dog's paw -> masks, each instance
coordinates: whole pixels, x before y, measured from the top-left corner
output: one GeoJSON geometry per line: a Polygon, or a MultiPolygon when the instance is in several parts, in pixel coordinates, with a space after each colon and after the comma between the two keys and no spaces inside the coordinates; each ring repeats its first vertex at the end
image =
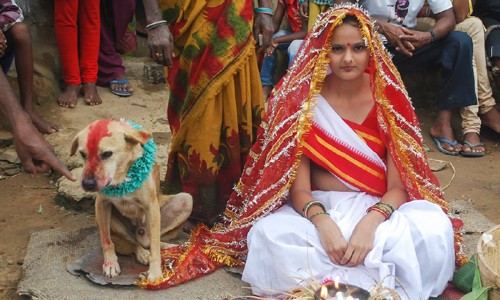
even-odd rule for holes
{"type": "Polygon", "coordinates": [[[140,246],[139,245],[136,249],[136,257],[139,262],[144,265],[148,265],[149,263],[150,251],[147,250],[140,246]]]}
{"type": "Polygon", "coordinates": [[[148,271],[147,278],[148,282],[155,282],[161,279],[163,275],[162,274],[161,267],[159,266],[150,266],[149,270],[148,271]]]}
{"type": "Polygon", "coordinates": [[[140,280],[146,280],[149,282],[155,282],[161,279],[163,275],[162,276],[161,271],[157,274],[152,273],[151,270],[146,272],[141,272],[139,276],[140,280]]]}
{"type": "Polygon", "coordinates": [[[108,277],[113,278],[117,276],[121,273],[121,270],[119,264],[117,260],[112,260],[114,261],[104,261],[103,266],[102,265],[104,275],[108,277]]]}

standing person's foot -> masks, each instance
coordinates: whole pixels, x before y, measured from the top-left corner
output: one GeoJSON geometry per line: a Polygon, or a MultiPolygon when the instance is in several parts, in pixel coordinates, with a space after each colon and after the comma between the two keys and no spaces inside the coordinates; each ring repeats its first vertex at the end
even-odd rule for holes
{"type": "Polygon", "coordinates": [[[446,127],[442,126],[437,122],[430,128],[430,135],[432,139],[436,145],[437,149],[441,152],[448,155],[459,155],[462,150],[463,146],[455,140],[451,127],[446,127]]]}
{"type": "Polygon", "coordinates": [[[478,133],[473,132],[469,132],[464,135],[463,145],[463,149],[461,153],[462,156],[467,157],[481,157],[485,155],[485,148],[483,143],[481,143],[480,138],[478,133]]]}
{"type": "Polygon", "coordinates": [[[123,76],[120,76],[114,80],[111,80],[109,84],[111,92],[116,95],[124,97],[127,97],[132,95],[133,89],[129,82],[130,81],[123,76]]]}
{"type": "Polygon", "coordinates": [[[60,106],[68,108],[72,108],[76,107],[78,94],[82,86],[78,85],[68,85],[63,92],[62,92],[57,101],[60,106]]]}
{"type": "Polygon", "coordinates": [[[500,112],[494,107],[488,111],[480,116],[482,125],[486,126],[487,127],[500,134],[500,112]]]}
{"type": "Polygon", "coordinates": [[[85,103],[91,106],[98,105],[102,103],[102,99],[99,97],[95,83],[85,83],[83,86],[83,91],[84,99],[85,103]]]}
{"type": "Polygon", "coordinates": [[[59,130],[59,126],[55,124],[49,122],[44,119],[40,116],[38,115],[34,112],[27,112],[32,122],[41,134],[49,134],[57,132],[59,130]]]}

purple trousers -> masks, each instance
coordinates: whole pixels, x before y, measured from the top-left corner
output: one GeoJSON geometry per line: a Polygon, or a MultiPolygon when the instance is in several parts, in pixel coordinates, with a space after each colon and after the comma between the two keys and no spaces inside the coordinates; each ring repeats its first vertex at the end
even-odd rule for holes
{"type": "Polygon", "coordinates": [[[132,20],[135,12],[136,4],[136,0],[101,0],[101,20],[100,43],[100,47],[98,59],[98,79],[97,83],[100,85],[107,85],[111,81],[121,76],[125,73],[125,69],[122,63],[122,59],[118,49],[118,45],[126,33],[129,24],[132,20]]]}

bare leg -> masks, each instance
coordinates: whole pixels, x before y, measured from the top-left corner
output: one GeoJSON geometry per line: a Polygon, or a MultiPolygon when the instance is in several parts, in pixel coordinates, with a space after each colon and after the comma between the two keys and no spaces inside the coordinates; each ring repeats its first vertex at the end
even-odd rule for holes
{"type": "Polygon", "coordinates": [[[482,124],[483,125],[488,127],[494,131],[500,134],[500,112],[494,107],[482,115],[480,115],[482,124]]]}
{"type": "Polygon", "coordinates": [[[272,86],[268,85],[263,85],[262,88],[264,100],[267,102],[267,101],[272,89],[272,86]]]}
{"type": "Polygon", "coordinates": [[[33,65],[33,57],[31,35],[30,29],[25,23],[21,22],[16,24],[8,30],[7,35],[9,44],[14,46],[16,70],[17,70],[21,104],[35,126],[41,133],[48,134],[53,133],[59,130],[59,126],[43,119],[42,117],[35,113],[33,105],[33,76],[34,72],[33,65]]]}
{"type": "Polygon", "coordinates": [[[102,103],[102,99],[99,97],[95,83],[85,83],[83,86],[84,100],[87,104],[91,106],[98,105],[102,103]]]}
{"type": "MultiPolygon", "coordinates": [[[[488,111],[480,116],[481,117],[482,125],[489,127],[491,129],[497,133],[500,133],[500,112],[494,107],[488,111]]],[[[500,75],[497,75],[493,77],[496,86],[500,91],[500,75]]],[[[495,58],[494,60],[493,58],[493,63],[496,67],[500,68],[500,60],[499,58],[495,58]]]]}
{"type": "MultiPolygon", "coordinates": [[[[452,142],[456,140],[455,139],[451,125],[451,121],[452,113],[450,110],[439,110],[437,117],[432,126],[430,130],[430,134],[434,137],[439,138],[445,138],[452,142]]],[[[462,145],[458,144],[454,146],[452,146],[446,143],[442,142],[441,145],[444,149],[453,152],[460,152],[462,149],[462,145]]]]}

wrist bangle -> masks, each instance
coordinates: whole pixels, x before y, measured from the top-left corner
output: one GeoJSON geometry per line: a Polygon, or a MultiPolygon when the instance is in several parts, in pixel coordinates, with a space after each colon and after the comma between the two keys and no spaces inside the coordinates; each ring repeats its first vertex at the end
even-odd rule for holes
{"type": "Polygon", "coordinates": [[[375,211],[379,213],[384,216],[385,220],[388,220],[390,217],[390,215],[386,212],[380,208],[374,205],[374,206],[369,207],[366,212],[368,213],[372,211],[375,211]]]}
{"type": "Polygon", "coordinates": [[[320,206],[326,213],[326,207],[320,201],[314,200],[310,200],[312,201],[307,202],[304,206],[302,210],[302,214],[304,218],[308,218],[308,211],[311,207],[315,205],[320,206]]]}
{"type": "Polygon", "coordinates": [[[310,217],[308,218],[310,222],[311,221],[312,223],[312,219],[317,216],[323,214],[329,215],[328,213],[324,211],[319,211],[321,212],[318,212],[314,214],[310,217]]]}
{"type": "Polygon", "coordinates": [[[257,7],[253,9],[254,13],[258,13],[267,14],[272,16],[274,13],[273,9],[265,7],[257,7]]]}
{"type": "Polygon", "coordinates": [[[434,42],[436,39],[436,35],[434,31],[435,30],[431,30],[429,31],[431,35],[431,42],[434,42]]]}
{"type": "Polygon", "coordinates": [[[303,206],[302,211],[302,216],[306,218],[308,217],[305,214],[306,210],[308,210],[310,205],[317,200],[312,200],[310,201],[309,201],[303,206]]]}
{"type": "Polygon", "coordinates": [[[146,30],[148,31],[163,25],[167,24],[167,21],[165,20],[161,20],[159,21],[153,22],[147,25],[146,26],[146,30]]]}
{"type": "Polygon", "coordinates": [[[380,201],[380,202],[377,203],[376,206],[384,206],[390,209],[390,213],[392,214],[395,210],[393,206],[388,203],[380,201]]]}

